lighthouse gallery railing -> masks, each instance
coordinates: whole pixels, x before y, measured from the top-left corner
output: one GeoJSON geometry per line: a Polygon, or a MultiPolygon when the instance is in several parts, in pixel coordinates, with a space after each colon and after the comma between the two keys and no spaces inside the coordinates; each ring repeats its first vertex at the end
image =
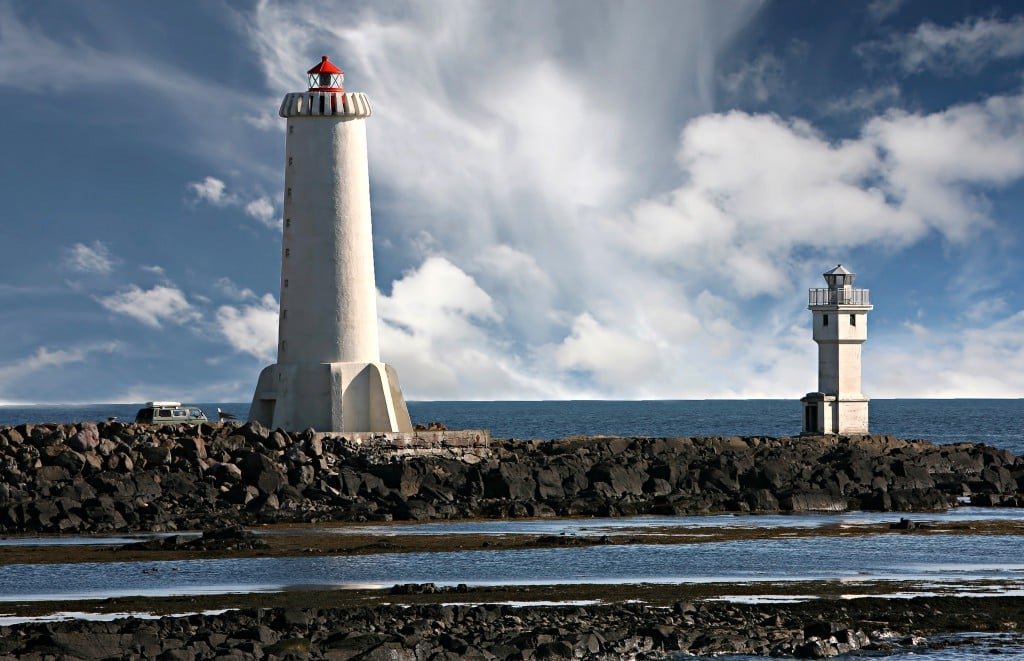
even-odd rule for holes
{"type": "Polygon", "coordinates": [[[830,305],[837,305],[841,304],[850,305],[870,305],[869,289],[843,289],[813,288],[809,290],[809,306],[830,305]]]}

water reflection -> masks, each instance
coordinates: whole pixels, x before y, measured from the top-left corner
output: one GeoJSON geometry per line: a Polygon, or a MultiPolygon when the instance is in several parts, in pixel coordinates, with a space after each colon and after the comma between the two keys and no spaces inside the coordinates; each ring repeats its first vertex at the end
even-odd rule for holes
{"type": "Polygon", "coordinates": [[[439,584],[502,585],[664,583],[757,583],[781,581],[914,581],[930,586],[971,588],[978,581],[999,581],[1018,588],[1024,575],[1024,544],[1021,537],[1008,535],[935,535],[922,536],[814,537],[805,538],[699,543],[684,545],[644,545],[388,554],[353,556],[219,559],[0,566],[0,601],[63,600],[137,595],[154,596],[264,591],[297,585],[333,586],[435,582],[439,584]]]}

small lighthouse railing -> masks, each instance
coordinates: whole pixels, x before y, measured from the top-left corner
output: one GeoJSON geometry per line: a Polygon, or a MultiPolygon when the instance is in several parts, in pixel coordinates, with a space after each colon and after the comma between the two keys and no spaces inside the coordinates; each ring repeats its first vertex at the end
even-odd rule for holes
{"type": "Polygon", "coordinates": [[[809,306],[828,305],[870,305],[869,289],[845,289],[813,288],[809,290],[809,306]]]}

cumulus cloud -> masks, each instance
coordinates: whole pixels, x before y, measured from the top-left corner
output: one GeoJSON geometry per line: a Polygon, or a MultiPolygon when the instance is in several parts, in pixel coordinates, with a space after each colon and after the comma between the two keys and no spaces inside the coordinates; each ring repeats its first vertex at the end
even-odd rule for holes
{"type": "MultiPolygon", "coordinates": [[[[236,351],[249,354],[265,362],[272,362],[275,356],[278,333],[278,317],[279,305],[274,296],[268,293],[254,302],[238,306],[225,305],[218,308],[215,321],[221,334],[236,351]]],[[[245,299],[252,296],[251,290],[243,290],[238,294],[245,299]]],[[[233,286],[228,280],[228,285],[233,286]]]]}
{"type": "Polygon", "coordinates": [[[565,397],[570,391],[561,385],[557,374],[534,374],[535,366],[518,358],[493,330],[502,319],[490,295],[481,288],[474,278],[444,258],[431,257],[393,283],[390,294],[378,297],[381,322],[381,340],[383,359],[397,367],[407,398],[432,399],[470,398],[475,399],[548,398],[565,397]]]}
{"type": "Polygon", "coordinates": [[[926,21],[910,33],[895,36],[887,43],[874,43],[862,48],[863,53],[886,52],[895,55],[904,71],[912,73],[928,70],[940,73],[975,72],[987,63],[996,60],[1016,58],[1024,54],[1024,16],[1016,16],[1009,20],[981,17],[966,20],[948,27],[926,21]]]}
{"type": "Polygon", "coordinates": [[[990,223],[977,191],[1006,185],[1024,176],[1024,96],[998,97],[926,115],[894,111],[866,122],[859,138],[833,143],[806,122],[738,112],[704,116],[693,121],[683,130],[678,160],[687,181],[671,193],[636,205],[627,216],[611,221],[623,244],[644,257],[674,263],[684,270],[715,275],[731,283],[733,292],[746,297],[785,291],[793,272],[792,260],[797,250],[844,250],[880,243],[892,248],[909,245],[933,230],[951,241],[960,241],[990,223]]]}
{"type": "Polygon", "coordinates": [[[222,207],[238,203],[237,196],[226,194],[226,186],[225,182],[212,176],[207,176],[199,182],[192,182],[188,184],[188,189],[195,195],[196,199],[207,202],[215,206],[222,207]]]}
{"type": "MultiPolygon", "coordinates": [[[[907,321],[905,335],[893,334],[870,347],[865,353],[866,360],[875,365],[885,365],[884,369],[865,371],[865,387],[876,396],[900,397],[909,391],[920,397],[962,397],[967,392],[973,397],[1019,397],[1024,390],[1024,335],[1020,330],[1024,317],[1024,310],[996,317],[991,323],[985,324],[975,320],[963,327],[951,328],[907,321]]],[[[997,302],[985,314],[991,315],[1004,307],[997,302]]]]}
{"type": "Polygon", "coordinates": [[[205,202],[219,208],[239,208],[247,215],[269,228],[279,228],[276,209],[270,198],[262,195],[251,199],[246,199],[235,193],[228,191],[226,183],[222,180],[212,176],[206,176],[202,180],[188,183],[187,188],[194,200],[205,202]]]}
{"type": "MultiPolygon", "coordinates": [[[[800,289],[817,283],[820,270],[860,249],[897,251],[931,236],[959,243],[990,227],[984,194],[1023,177],[1020,96],[999,97],[930,113],[876,112],[900,99],[898,87],[864,90],[844,106],[870,116],[848,139],[834,140],[808,121],[765,114],[711,113],[715,49],[728,42],[751,14],[725,12],[719,3],[668,3],[655,12],[626,11],[614,3],[547,7],[475,3],[446,5],[443,15],[411,2],[341,14],[325,11],[327,4],[294,5],[264,0],[250,17],[249,32],[271,87],[287,91],[302,86],[302,73],[329,43],[348,74],[348,88],[370,93],[375,114],[368,124],[376,236],[404,272],[380,299],[382,350],[413,397],[743,397],[797,395],[814,386],[815,360],[800,289]]],[[[766,58],[734,81],[737,89],[769,92],[773,63],[766,58]]]]}
{"type": "Polygon", "coordinates": [[[93,273],[103,275],[111,273],[114,267],[114,261],[107,246],[98,240],[90,244],[76,243],[65,251],[64,265],[70,270],[82,273],[93,273]]]}
{"type": "Polygon", "coordinates": [[[179,288],[167,285],[157,285],[147,290],[142,289],[135,285],[130,285],[128,290],[96,299],[102,306],[110,311],[128,316],[150,327],[161,328],[161,322],[168,322],[179,325],[198,320],[201,316],[179,288]]]}
{"type": "Polygon", "coordinates": [[[264,196],[252,200],[244,205],[244,212],[264,225],[272,228],[277,227],[277,215],[274,205],[268,197],[264,196]]]}
{"type": "Polygon", "coordinates": [[[642,382],[646,378],[657,373],[658,352],[656,347],[631,334],[616,329],[603,326],[589,314],[585,313],[574,319],[571,334],[556,348],[554,367],[567,370],[583,370],[593,375],[601,382],[612,385],[625,382],[632,383],[642,382]]]}

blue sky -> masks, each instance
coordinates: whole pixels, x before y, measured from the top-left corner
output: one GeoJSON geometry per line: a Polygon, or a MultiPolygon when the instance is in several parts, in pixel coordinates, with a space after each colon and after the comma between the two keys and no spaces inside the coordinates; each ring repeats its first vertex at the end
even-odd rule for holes
{"type": "Polygon", "coordinates": [[[0,403],[134,401],[165,397],[193,401],[248,401],[260,368],[275,359],[284,122],[275,115],[283,93],[304,89],[304,71],[326,52],[346,70],[347,89],[368,93],[375,107],[368,129],[382,348],[410,399],[684,398],[797,397],[817,386],[805,291],[839,261],[852,268],[875,302],[865,354],[864,392],[871,397],[1018,397],[1024,394],[1024,324],[1020,212],[1024,195],[1024,10],[1016,3],[877,0],[861,3],[787,2],[272,2],[0,2],[0,97],[4,212],[0,218],[0,403]]]}

